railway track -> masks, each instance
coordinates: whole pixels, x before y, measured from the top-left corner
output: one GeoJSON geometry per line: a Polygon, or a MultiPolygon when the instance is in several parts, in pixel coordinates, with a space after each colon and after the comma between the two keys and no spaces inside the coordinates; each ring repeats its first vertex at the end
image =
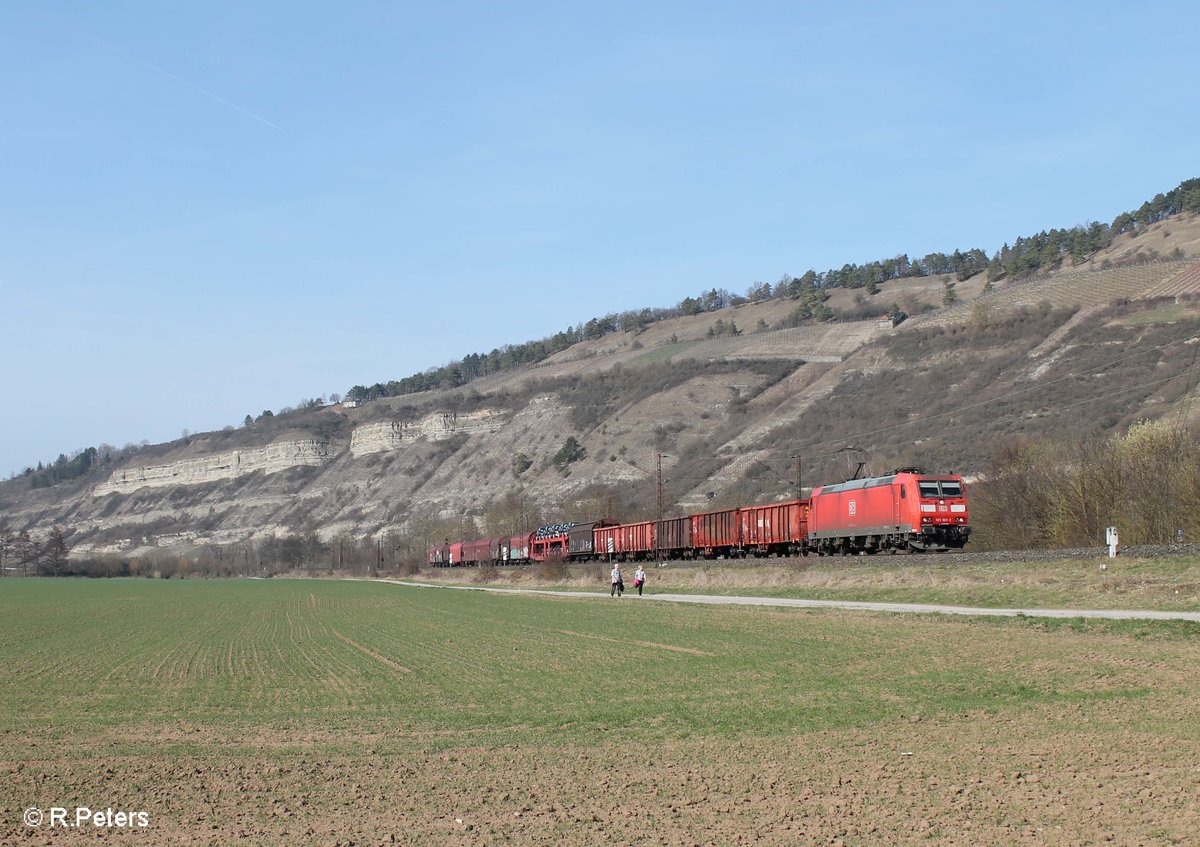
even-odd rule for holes
{"type": "MultiPolygon", "coordinates": [[[[1085,548],[1039,549],[995,551],[933,553],[916,555],[891,554],[816,557],[813,553],[806,559],[791,557],[787,559],[770,558],[704,559],[673,560],[661,564],[679,567],[696,567],[726,564],[733,566],[776,563],[787,561],[824,562],[835,564],[839,561],[851,561],[858,563],[916,564],[927,561],[940,563],[959,562],[974,564],[1065,561],[1087,559],[1104,560],[1108,556],[1106,547],[1089,547],[1085,548]]],[[[1184,544],[1131,545],[1120,547],[1118,559],[1147,558],[1167,558],[1200,555],[1200,543],[1182,543],[1184,544]]]]}
{"type": "MultiPolygon", "coordinates": [[[[996,551],[931,553],[914,555],[900,554],[886,554],[819,557],[812,553],[806,558],[795,556],[783,558],[757,558],[679,559],[664,561],[659,565],[677,567],[706,567],[726,565],[733,567],[787,563],[826,563],[835,565],[839,562],[894,564],[946,563],[959,562],[966,564],[1045,562],[1094,559],[1099,561],[1107,559],[1107,547],[1089,547],[1085,548],[1035,549],[996,551]]],[[[1200,556],[1200,542],[1182,544],[1130,545],[1119,548],[1118,561],[1122,559],[1200,556]]],[[[538,567],[537,563],[501,566],[505,569],[526,569],[538,567]]],[[[592,564],[609,565],[601,560],[594,560],[592,564]]],[[[647,566],[655,565],[653,561],[646,561],[647,566]]],[[[451,570],[447,566],[439,570],[451,570]]]]}
{"type": "MultiPolygon", "coordinates": [[[[1107,547],[1098,546],[1082,548],[1044,549],[967,552],[948,554],[967,562],[985,564],[991,562],[1001,563],[1031,561],[1039,562],[1087,559],[1106,559],[1108,555],[1107,547]]],[[[1164,558],[1200,555],[1200,543],[1184,543],[1182,544],[1134,545],[1119,547],[1118,558],[1164,558]]]]}

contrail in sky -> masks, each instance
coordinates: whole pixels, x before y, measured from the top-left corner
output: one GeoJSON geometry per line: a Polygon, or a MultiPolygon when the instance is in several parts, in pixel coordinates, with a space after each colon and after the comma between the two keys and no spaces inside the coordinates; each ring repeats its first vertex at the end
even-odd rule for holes
{"type": "Polygon", "coordinates": [[[197,85],[122,49],[87,33],[75,30],[80,34],[106,49],[144,66],[189,88],[207,97],[231,108],[247,116],[280,132],[285,132],[283,128],[272,122],[197,85]]]}

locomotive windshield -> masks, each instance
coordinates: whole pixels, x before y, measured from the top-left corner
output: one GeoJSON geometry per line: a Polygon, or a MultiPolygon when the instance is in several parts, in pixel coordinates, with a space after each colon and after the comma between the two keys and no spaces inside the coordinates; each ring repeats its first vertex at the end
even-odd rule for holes
{"type": "Polygon", "coordinates": [[[918,480],[920,497],[925,498],[959,498],[963,496],[962,486],[960,482],[955,481],[918,480]]]}

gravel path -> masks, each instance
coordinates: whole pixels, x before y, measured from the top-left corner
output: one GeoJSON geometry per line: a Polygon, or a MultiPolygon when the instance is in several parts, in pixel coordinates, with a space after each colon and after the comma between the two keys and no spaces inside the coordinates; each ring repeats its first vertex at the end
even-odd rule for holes
{"type": "Polygon", "coordinates": [[[512,594],[530,594],[563,597],[602,599],[612,602],[675,602],[720,605],[737,605],[829,609],[918,614],[947,614],[951,615],[1062,618],[1087,618],[1121,620],[1180,620],[1200,623],[1200,612],[1137,610],[1037,609],[969,607],[931,604],[820,600],[743,596],[655,593],[642,596],[631,594],[618,600],[601,591],[565,591],[477,586],[455,586],[390,579],[379,579],[374,581],[413,587],[447,589],[512,594]]]}

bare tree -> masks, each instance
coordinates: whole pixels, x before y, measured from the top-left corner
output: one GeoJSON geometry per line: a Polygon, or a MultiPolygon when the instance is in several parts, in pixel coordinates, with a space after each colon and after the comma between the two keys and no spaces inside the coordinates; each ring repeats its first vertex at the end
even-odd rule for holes
{"type": "Polygon", "coordinates": [[[500,498],[491,502],[485,511],[484,520],[486,530],[489,535],[504,535],[530,531],[543,523],[538,505],[523,488],[508,492],[500,498]]]}
{"type": "Polygon", "coordinates": [[[258,566],[260,570],[273,570],[278,563],[280,556],[280,540],[273,534],[272,534],[257,544],[258,566]]]}
{"type": "Polygon", "coordinates": [[[41,556],[41,544],[33,539],[27,530],[23,530],[16,538],[14,542],[14,549],[17,560],[22,569],[22,576],[28,577],[31,564],[36,575],[41,556]]]}
{"type": "Polygon", "coordinates": [[[42,547],[43,559],[42,565],[48,575],[59,576],[61,571],[65,568],[70,549],[66,543],[63,531],[60,527],[54,525],[42,547]]]}
{"type": "Polygon", "coordinates": [[[298,569],[304,562],[304,541],[302,536],[290,535],[283,538],[279,544],[280,558],[290,569],[298,569]]]}
{"type": "Polygon", "coordinates": [[[6,576],[7,572],[8,562],[13,551],[13,547],[15,536],[7,526],[0,526],[0,577],[6,576]]]}

